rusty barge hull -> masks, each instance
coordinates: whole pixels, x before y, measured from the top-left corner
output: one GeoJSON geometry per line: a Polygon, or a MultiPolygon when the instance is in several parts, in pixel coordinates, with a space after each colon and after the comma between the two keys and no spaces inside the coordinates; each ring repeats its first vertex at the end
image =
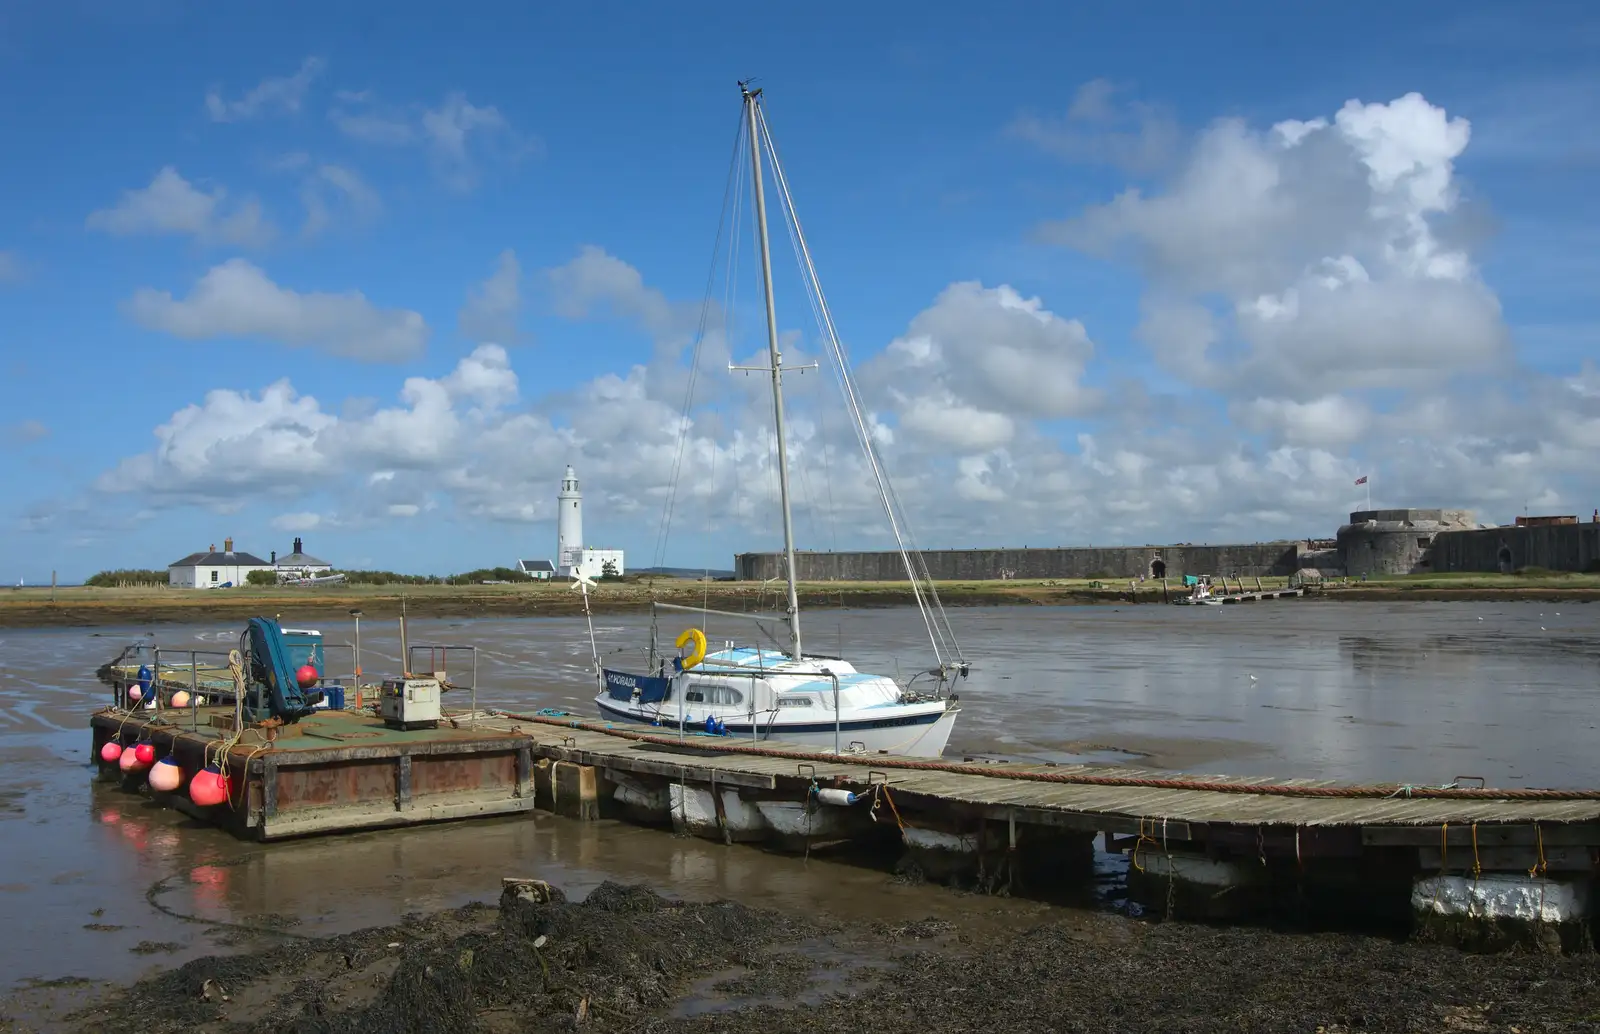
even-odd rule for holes
{"type": "MultiPolygon", "coordinates": [[[[158,756],[171,756],[189,776],[211,763],[225,769],[230,779],[230,805],[201,809],[182,790],[159,797],[196,818],[222,826],[242,837],[263,840],[525,812],[533,808],[533,737],[507,729],[456,727],[405,731],[390,728],[366,711],[324,711],[273,732],[252,728],[235,738],[229,707],[201,707],[144,716],[107,709],[90,716],[96,760],[104,743],[152,743],[158,756]]],[[[125,779],[117,766],[97,761],[105,778],[125,779]]]]}

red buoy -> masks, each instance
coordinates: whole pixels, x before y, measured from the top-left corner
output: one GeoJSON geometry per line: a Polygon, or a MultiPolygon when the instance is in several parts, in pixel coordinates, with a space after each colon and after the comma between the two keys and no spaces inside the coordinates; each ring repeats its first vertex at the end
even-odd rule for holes
{"type": "Polygon", "coordinates": [[[129,774],[135,774],[142,773],[148,766],[140,762],[136,750],[123,750],[120,755],[118,764],[122,772],[129,774]]]}
{"type": "Polygon", "coordinates": [[[135,748],[134,752],[137,760],[140,765],[147,766],[154,764],[156,759],[154,746],[149,743],[139,743],[135,748]]]}
{"type": "Polygon", "coordinates": [[[227,780],[215,766],[208,766],[190,780],[189,793],[195,804],[202,807],[213,807],[227,802],[229,797],[227,780]]]}
{"type": "Polygon", "coordinates": [[[119,761],[122,753],[122,747],[116,741],[108,741],[102,747],[100,751],[100,757],[102,761],[109,763],[115,763],[119,761]]]}
{"type": "Polygon", "coordinates": [[[315,685],[320,677],[315,667],[309,663],[300,667],[296,673],[297,683],[301,689],[306,689],[315,685]]]}

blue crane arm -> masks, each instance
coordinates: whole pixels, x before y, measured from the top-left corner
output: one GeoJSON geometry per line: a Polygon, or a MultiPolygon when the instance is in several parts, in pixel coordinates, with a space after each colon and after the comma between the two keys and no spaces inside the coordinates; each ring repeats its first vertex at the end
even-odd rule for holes
{"type": "Polygon", "coordinates": [[[315,700],[300,688],[279,621],[270,618],[256,617],[249,620],[248,629],[250,645],[252,680],[266,686],[270,715],[289,722],[313,713],[315,700]]]}

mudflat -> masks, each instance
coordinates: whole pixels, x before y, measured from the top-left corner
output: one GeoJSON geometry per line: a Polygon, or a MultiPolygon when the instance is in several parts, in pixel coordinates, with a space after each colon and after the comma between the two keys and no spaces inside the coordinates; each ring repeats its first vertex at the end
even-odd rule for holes
{"type": "Polygon", "coordinates": [[[294,940],[255,954],[203,958],[119,989],[63,1018],[67,1030],[369,1032],[645,1031],[780,1034],[821,1031],[932,1034],[963,1032],[1149,1031],[1153,1032],[1540,1031],[1592,1030],[1600,1013],[1600,963],[1595,956],[1467,955],[1451,949],[1367,935],[1217,928],[1057,910],[1003,925],[985,920],[983,897],[970,900],[973,918],[884,921],[815,918],[728,902],[686,903],[667,899],[646,888],[605,882],[580,903],[505,899],[498,908],[480,904],[323,940],[294,940]]]}
{"type": "MultiPolygon", "coordinates": [[[[581,615],[584,599],[563,581],[501,585],[410,585],[303,587],[244,587],[221,590],[191,590],[148,587],[14,588],[0,591],[0,627],[56,627],[177,623],[243,619],[263,613],[291,612],[308,617],[343,617],[356,608],[372,618],[390,618],[404,612],[415,617],[450,618],[581,615]]],[[[1396,577],[1316,586],[1313,601],[1600,601],[1600,575],[1551,573],[1535,575],[1457,575],[1396,577]]],[[[1165,599],[1161,583],[1108,580],[989,580],[939,583],[939,598],[949,607],[1158,603],[1165,599]]],[[[599,615],[645,611],[652,601],[739,611],[783,610],[781,588],[758,582],[699,582],[675,577],[599,583],[589,594],[591,610],[599,615]]],[[[916,601],[904,582],[803,582],[798,591],[803,609],[905,606],[916,601]]],[[[1263,588],[1284,588],[1286,578],[1261,579],[1263,588]]],[[[1181,587],[1169,584],[1168,593],[1181,594],[1181,587]]],[[[1255,579],[1246,579],[1245,588],[1255,589],[1255,579]]]]}

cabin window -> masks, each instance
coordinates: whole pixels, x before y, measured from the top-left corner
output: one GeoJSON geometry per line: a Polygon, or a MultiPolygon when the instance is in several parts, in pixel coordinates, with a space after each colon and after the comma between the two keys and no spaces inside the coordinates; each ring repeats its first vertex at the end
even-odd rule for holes
{"type": "Polygon", "coordinates": [[[744,702],[744,693],[733,687],[708,684],[695,684],[686,689],[685,698],[686,702],[697,702],[725,706],[742,706],[744,702]]]}
{"type": "Polygon", "coordinates": [[[809,707],[813,706],[813,701],[811,697],[807,696],[781,696],[778,701],[780,707],[809,707]]]}

